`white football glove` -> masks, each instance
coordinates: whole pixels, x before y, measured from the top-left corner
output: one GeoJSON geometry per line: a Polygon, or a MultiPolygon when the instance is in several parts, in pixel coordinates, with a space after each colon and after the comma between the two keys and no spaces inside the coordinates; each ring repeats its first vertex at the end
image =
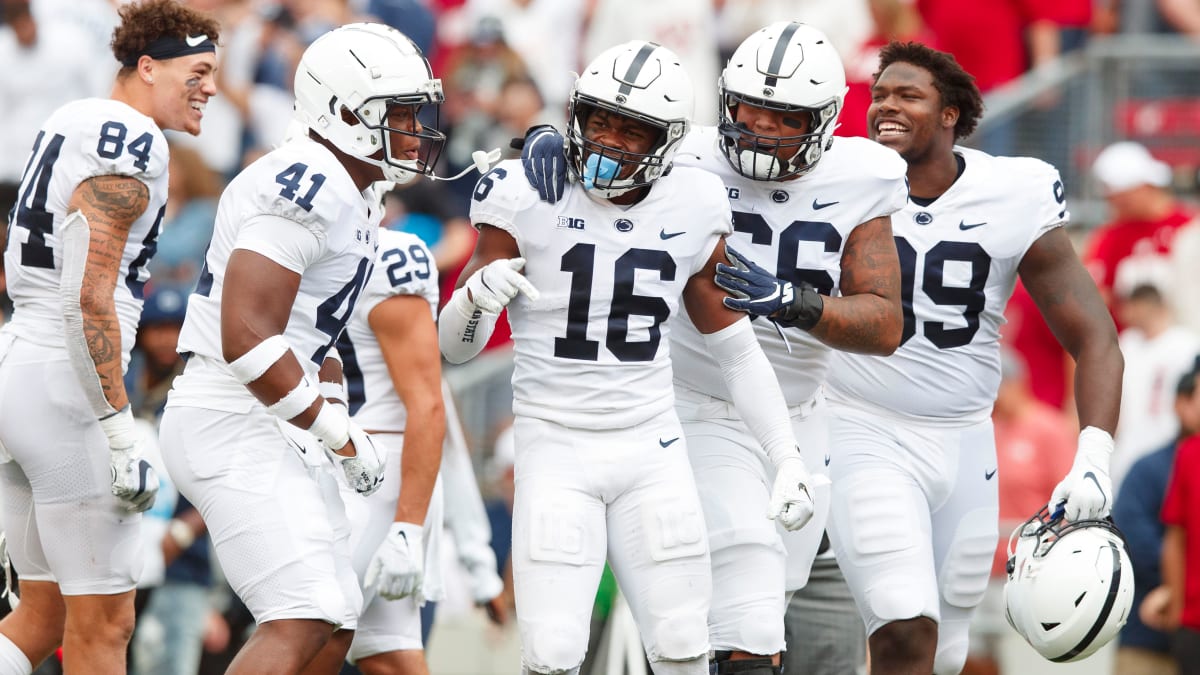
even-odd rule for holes
{"type": "Polygon", "coordinates": [[[519,293],[523,293],[531,300],[537,300],[540,294],[532,284],[520,271],[524,266],[525,258],[497,259],[478,270],[466,281],[465,286],[469,292],[472,303],[482,311],[492,314],[499,314],[519,293]]]}
{"type": "Polygon", "coordinates": [[[493,556],[492,564],[478,563],[473,563],[465,566],[468,576],[468,585],[475,603],[480,604],[488,602],[500,595],[504,587],[504,583],[498,574],[493,556]]]}
{"type": "Polygon", "coordinates": [[[349,437],[357,453],[352,457],[346,457],[338,454],[323,441],[321,445],[334,465],[341,468],[350,487],[360,494],[369,495],[377,491],[384,481],[385,455],[373,442],[369,435],[351,420],[349,424],[349,437]]]}
{"type": "Polygon", "coordinates": [[[412,595],[419,606],[425,602],[421,592],[423,573],[424,555],[422,541],[423,525],[405,522],[394,522],[370,562],[364,578],[364,587],[368,589],[375,588],[380,596],[391,601],[412,595]]]}
{"type": "Polygon", "coordinates": [[[124,505],[130,512],[145,512],[153,506],[159,487],[159,480],[153,468],[142,456],[142,438],[136,427],[130,407],[126,406],[119,411],[98,421],[108,439],[110,450],[111,491],[124,505]]]}
{"type": "Polygon", "coordinates": [[[1064,510],[1067,521],[1104,518],[1109,515],[1112,505],[1112,483],[1109,475],[1110,459],[1114,445],[1113,437],[1107,432],[1098,428],[1089,426],[1080,433],[1076,454],[1072,467],[1066,476],[1054,489],[1048,507],[1052,514],[1061,506],[1064,510]]]}
{"type": "Polygon", "coordinates": [[[802,528],[808,523],[814,514],[815,508],[812,492],[817,482],[828,481],[827,477],[820,475],[813,476],[809,472],[802,458],[798,455],[786,458],[778,465],[768,508],[768,518],[776,520],[788,531],[794,531],[802,528]]]}

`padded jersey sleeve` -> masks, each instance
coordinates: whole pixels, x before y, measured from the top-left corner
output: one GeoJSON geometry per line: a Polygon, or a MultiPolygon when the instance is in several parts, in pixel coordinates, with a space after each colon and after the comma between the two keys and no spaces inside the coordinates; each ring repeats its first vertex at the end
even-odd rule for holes
{"type": "Polygon", "coordinates": [[[439,283],[438,271],[432,253],[421,239],[409,233],[381,230],[375,265],[371,275],[359,298],[355,311],[367,314],[380,303],[392,297],[402,295],[418,296],[427,300],[433,309],[438,305],[439,283]]]}
{"type": "Polygon", "coordinates": [[[696,228],[707,235],[698,255],[694,258],[689,277],[699,273],[707,263],[720,239],[732,233],[733,229],[733,219],[732,210],[723,181],[717,175],[702,169],[677,167],[674,172],[686,172],[684,177],[688,185],[688,194],[694,196],[686,211],[694,221],[686,223],[687,228],[696,228]]]}
{"type": "Polygon", "coordinates": [[[1026,250],[1040,237],[1054,228],[1066,225],[1069,221],[1070,217],[1065,198],[1065,188],[1058,171],[1048,163],[1032,158],[1016,158],[1018,166],[1013,167],[1013,174],[1022,178],[1021,190],[1027,195],[1026,202],[1029,206],[1029,217],[1033,220],[1032,235],[1026,246],[1026,250]]]}
{"type": "Polygon", "coordinates": [[[240,229],[234,247],[236,249],[243,249],[259,253],[296,274],[303,274],[304,270],[319,259],[324,250],[324,240],[313,230],[287,218],[273,215],[260,215],[247,220],[240,229]]]}
{"type": "Polygon", "coordinates": [[[537,204],[538,198],[536,191],[527,183],[519,160],[507,160],[502,162],[480,178],[472,195],[470,214],[471,224],[477,228],[484,224],[495,226],[507,232],[519,241],[517,229],[517,220],[520,213],[537,204]]]}
{"type": "Polygon", "coordinates": [[[79,144],[70,156],[80,158],[81,163],[75,165],[79,173],[74,179],[76,184],[97,176],[114,175],[133,177],[149,185],[167,174],[169,153],[166,138],[153,120],[125,106],[106,105],[95,109],[80,121],[73,139],[79,144]]]}
{"type": "Polygon", "coordinates": [[[845,150],[845,170],[852,172],[862,183],[864,188],[857,198],[871,201],[869,208],[865,209],[866,216],[862,222],[881,217],[891,215],[904,207],[908,200],[907,164],[900,155],[891,149],[869,140],[855,137],[838,137],[834,142],[838,144],[840,150],[845,150]]]}

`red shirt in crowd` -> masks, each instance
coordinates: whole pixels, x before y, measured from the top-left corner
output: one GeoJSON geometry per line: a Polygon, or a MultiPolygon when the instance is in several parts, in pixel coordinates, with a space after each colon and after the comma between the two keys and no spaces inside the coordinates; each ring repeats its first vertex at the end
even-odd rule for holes
{"type": "Polygon", "coordinates": [[[936,48],[951,53],[967,72],[973,75],[980,90],[986,92],[1019,76],[1026,70],[1026,53],[1024,37],[1025,21],[1022,3],[1018,0],[974,0],[970,3],[959,0],[917,0],[917,7],[927,27],[934,34],[936,48]]]}
{"type": "Polygon", "coordinates": [[[1200,435],[1194,435],[1180,443],[1177,449],[1172,473],[1160,517],[1165,525],[1183,527],[1186,533],[1184,596],[1181,624],[1193,630],[1200,630],[1200,487],[1197,483],[1200,478],[1200,435]]]}
{"type": "Polygon", "coordinates": [[[1083,260],[1100,290],[1110,305],[1118,269],[1122,261],[1133,256],[1156,255],[1165,255],[1169,253],[1171,244],[1177,231],[1192,219],[1193,214],[1180,205],[1165,217],[1155,221],[1145,221],[1119,220],[1103,226],[1096,231],[1085,250],[1083,260]]]}
{"type": "Polygon", "coordinates": [[[1035,398],[1057,409],[1063,409],[1068,393],[1068,356],[1049,327],[1032,297],[1019,279],[1005,311],[1006,324],[1001,329],[1002,341],[1023,357],[1030,387],[1035,398]]]}

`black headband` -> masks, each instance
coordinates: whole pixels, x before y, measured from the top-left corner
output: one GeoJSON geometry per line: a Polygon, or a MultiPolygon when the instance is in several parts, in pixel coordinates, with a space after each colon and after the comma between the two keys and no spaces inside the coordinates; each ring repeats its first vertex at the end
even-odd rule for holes
{"type": "Polygon", "coordinates": [[[157,60],[163,60],[201,53],[214,53],[217,45],[204,33],[184,38],[173,36],[161,36],[152,41],[136,54],[130,58],[122,61],[122,65],[129,67],[135,67],[142,54],[157,60]]]}

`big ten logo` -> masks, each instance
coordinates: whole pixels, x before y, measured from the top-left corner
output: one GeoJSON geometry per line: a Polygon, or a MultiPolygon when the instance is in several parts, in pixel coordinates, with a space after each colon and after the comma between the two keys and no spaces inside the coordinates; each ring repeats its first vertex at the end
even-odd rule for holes
{"type": "Polygon", "coordinates": [[[731,200],[736,200],[740,198],[740,189],[733,187],[727,187],[727,198],[731,200]]]}
{"type": "Polygon", "coordinates": [[[566,216],[558,216],[558,228],[581,230],[585,230],[585,222],[583,218],[577,218],[566,216]]]}
{"type": "Polygon", "coordinates": [[[642,519],[648,547],[654,560],[663,561],[702,554],[706,551],[705,527],[703,518],[698,505],[694,499],[678,498],[648,504],[643,508],[642,519]]]}

